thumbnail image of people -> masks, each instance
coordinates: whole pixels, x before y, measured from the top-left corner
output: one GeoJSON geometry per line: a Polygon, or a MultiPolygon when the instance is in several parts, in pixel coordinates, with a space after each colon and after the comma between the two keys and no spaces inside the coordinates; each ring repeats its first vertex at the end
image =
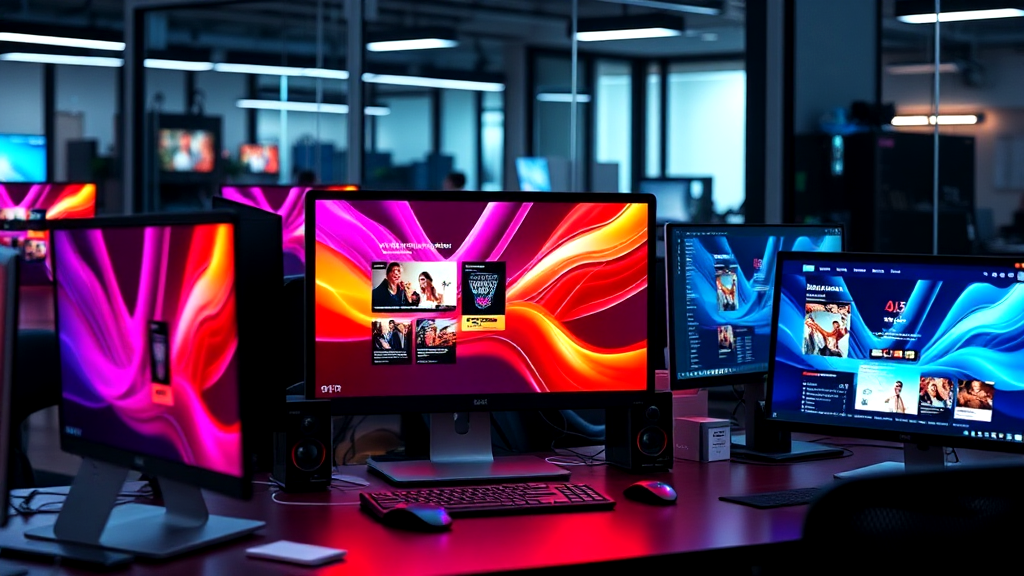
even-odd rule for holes
{"type": "Polygon", "coordinates": [[[991,422],[995,390],[994,383],[986,382],[976,379],[961,379],[958,383],[956,406],[954,413],[954,419],[991,422]]]}
{"type": "Polygon", "coordinates": [[[458,320],[447,318],[422,319],[417,322],[416,333],[416,363],[421,364],[448,364],[455,363],[458,320]]]}
{"type": "Polygon", "coordinates": [[[455,291],[457,267],[454,262],[393,262],[372,262],[372,282],[374,286],[371,298],[371,309],[376,312],[394,310],[426,309],[433,310],[454,310],[457,297],[455,291]]]}
{"type": "Polygon", "coordinates": [[[733,351],[735,348],[735,341],[732,326],[727,325],[718,327],[718,334],[719,352],[724,353],[733,351]]]}
{"type": "Polygon", "coordinates": [[[735,266],[716,266],[716,288],[719,311],[736,311],[738,307],[737,298],[737,274],[735,266]]]}
{"type": "Polygon", "coordinates": [[[857,410],[889,413],[901,415],[918,415],[919,393],[912,385],[921,381],[920,375],[913,366],[901,365],[880,365],[866,364],[861,366],[857,374],[855,404],[857,410]]]}
{"type": "Polygon", "coordinates": [[[47,254],[47,245],[45,240],[39,239],[27,239],[24,244],[24,257],[26,261],[36,261],[45,259],[47,254]]]}
{"type": "Polygon", "coordinates": [[[20,207],[9,207],[7,208],[0,209],[0,220],[10,221],[19,220],[27,220],[28,212],[26,208],[20,207]]]}
{"type": "Polygon", "coordinates": [[[392,365],[407,364],[411,363],[411,345],[412,321],[389,319],[384,319],[371,321],[372,353],[372,364],[392,365]]]}
{"type": "Polygon", "coordinates": [[[852,306],[848,303],[827,303],[807,302],[806,306],[805,323],[803,345],[803,354],[847,358],[849,349],[849,319],[852,306]]]}
{"type": "Polygon", "coordinates": [[[919,381],[919,411],[921,415],[943,416],[948,414],[952,406],[954,386],[951,379],[947,378],[926,376],[922,375],[919,381]]]}
{"type": "Polygon", "coordinates": [[[47,209],[39,209],[33,209],[29,210],[29,220],[47,220],[47,209]]]}

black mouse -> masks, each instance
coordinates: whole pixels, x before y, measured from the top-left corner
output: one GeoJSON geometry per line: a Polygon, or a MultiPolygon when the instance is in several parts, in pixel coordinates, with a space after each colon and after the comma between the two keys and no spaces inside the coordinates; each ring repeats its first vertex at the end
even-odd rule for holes
{"type": "Polygon", "coordinates": [[[393,527],[416,531],[435,532],[449,530],[452,522],[451,517],[443,507],[434,504],[412,503],[402,503],[384,513],[382,520],[384,524],[393,527]]]}
{"type": "Polygon", "coordinates": [[[665,482],[653,480],[645,480],[634,483],[624,491],[624,495],[630,499],[651,504],[668,505],[676,503],[677,495],[673,487],[665,482]]]}

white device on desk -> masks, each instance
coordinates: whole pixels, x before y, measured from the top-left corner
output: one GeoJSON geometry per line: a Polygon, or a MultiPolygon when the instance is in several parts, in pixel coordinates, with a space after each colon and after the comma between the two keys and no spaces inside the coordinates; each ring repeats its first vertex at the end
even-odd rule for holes
{"type": "Polygon", "coordinates": [[[729,460],[731,439],[729,420],[695,416],[675,419],[675,437],[674,454],[676,458],[703,462],[729,460]]]}
{"type": "Polygon", "coordinates": [[[284,540],[280,540],[272,543],[247,549],[246,554],[251,557],[264,559],[275,560],[309,566],[317,566],[341,560],[346,556],[347,550],[300,543],[284,540]]]}

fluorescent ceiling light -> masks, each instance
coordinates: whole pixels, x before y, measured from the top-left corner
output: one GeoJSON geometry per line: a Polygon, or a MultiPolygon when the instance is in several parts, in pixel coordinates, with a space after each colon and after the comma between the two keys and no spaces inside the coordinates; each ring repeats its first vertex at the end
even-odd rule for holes
{"type": "MultiPolygon", "coordinates": [[[[566,103],[572,103],[572,93],[539,93],[535,96],[537,100],[543,102],[566,103]]],[[[591,99],[590,95],[584,94],[576,94],[576,101],[580,103],[589,103],[591,99]]]]}
{"type": "Polygon", "coordinates": [[[96,66],[103,67],[120,67],[124,64],[122,58],[81,56],[60,55],[31,53],[17,53],[12,53],[0,54],[0,60],[4,61],[34,63],[64,65],[96,66]]]}
{"type": "MultiPolygon", "coordinates": [[[[247,99],[241,99],[236,102],[236,106],[240,108],[285,111],[339,114],[347,114],[349,110],[348,105],[340,104],[301,102],[247,99]]],[[[390,114],[390,108],[378,106],[367,106],[364,110],[366,115],[375,116],[384,116],[390,114]]]]}
{"type": "Polygon", "coordinates": [[[457,40],[438,38],[420,38],[414,39],[379,41],[371,42],[366,45],[367,50],[374,52],[382,52],[433,49],[452,48],[458,46],[457,40]]]}
{"type": "Polygon", "coordinates": [[[363,73],[363,82],[369,83],[432,88],[489,92],[500,92],[505,90],[504,83],[432,78],[426,77],[363,73]]]}
{"type": "MultiPolygon", "coordinates": [[[[938,16],[938,22],[951,22],[1020,17],[1024,17],[1024,10],[1015,8],[1000,8],[998,9],[972,10],[945,12],[941,12],[938,16]]],[[[914,24],[927,24],[936,22],[936,13],[922,13],[897,16],[897,19],[905,23],[914,24]]]]}
{"type": "Polygon", "coordinates": [[[119,42],[86,39],[6,32],[0,32],[0,42],[10,42],[57,46],[110,51],[123,51],[125,48],[125,42],[119,42]]]}
{"type": "MultiPolygon", "coordinates": [[[[893,64],[886,66],[886,71],[892,75],[904,75],[933,74],[936,66],[932,63],[907,63],[905,64],[893,64]]],[[[939,73],[956,73],[960,71],[960,66],[955,62],[947,62],[939,64],[938,69],[939,73]]]]}
{"type": "Polygon", "coordinates": [[[213,69],[214,65],[210,62],[183,61],[147,58],[144,62],[144,67],[154,69],[174,70],[198,72],[209,71],[213,69]]]}
{"type": "Polygon", "coordinates": [[[585,42],[608,41],[653,38],[658,38],[680,36],[682,31],[665,28],[639,28],[637,29],[613,30],[582,32],[577,32],[576,37],[578,41],[585,42]]]}
{"type": "Polygon", "coordinates": [[[344,70],[337,70],[318,68],[303,68],[300,75],[302,76],[327,79],[342,80],[346,80],[350,77],[348,71],[344,70]]]}
{"type": "MultiPolygon", "coordinates": [[[[910,115],[906,116],[895,116],[891,122],[892,126],[922,126],[935,125],[936,121],[934,115],[929,116],[921,115],[910,115]]],[[[978,123],[981,119],[980,115],[970,114],[963,114],[959,115],[938,115],[938,125],[973,125],[978,123]]]]}
{"type": "Polygon", "coordinates": [[[213,65],[213,70],[218,72],[280,76],[301,76],[319,78],[344,80],[349,77],[348,71],[342,70],[335,70],[320,68],[306,68],[283,66],[274,66],[250,64],[218,63],[213,65]]]}

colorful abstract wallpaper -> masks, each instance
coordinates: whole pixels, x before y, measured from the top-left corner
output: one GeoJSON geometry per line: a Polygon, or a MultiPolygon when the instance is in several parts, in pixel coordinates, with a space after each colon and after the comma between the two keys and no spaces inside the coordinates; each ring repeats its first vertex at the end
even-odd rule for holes
{"type": "MultiPolygon", "coordinates": [[[[306,194],[314,188],[309,187],[269,186],[224,186],[221,190],[223,198],[275,213],[282,217],[283,246],[284,254],[284,275],[302,275],[305,271],[305,222],[304,203],[306,194]]],[[[314,189],[341,191],[356,190],[357,186],[321,186],[314,189]]]]}
{"type": "Polygon", "coordinates": [[[55,230],[55,274],[62,382],[64,433],[105,445],[237,477],[244,473],[238,385],[234,234],[231,224],[197,224],[191,225],[55,230]]]}
{"type": "Polygon", "coordinates": [[[548,392],[632,391],[646,389],[648,377],[648,205],[624,203],[397,201],[319,199],[315,206],[315,384],[319,397],[548,392]]]}

